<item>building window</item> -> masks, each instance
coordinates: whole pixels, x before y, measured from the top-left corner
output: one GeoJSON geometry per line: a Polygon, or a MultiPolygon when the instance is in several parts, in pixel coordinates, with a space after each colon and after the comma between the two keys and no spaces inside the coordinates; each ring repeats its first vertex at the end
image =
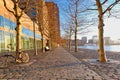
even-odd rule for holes
{"type": "Polygon", "coordinates": [[[4,36],[4,32],[0,30],[0,51],[1,53],[4,49],[5,51],[5,45],[4,36]]]}
{"type": "Polygon", "coordinates": [[[4,23],[3,17],[1,15],[0,17],[0,27],[3,27],[4,23]]]}

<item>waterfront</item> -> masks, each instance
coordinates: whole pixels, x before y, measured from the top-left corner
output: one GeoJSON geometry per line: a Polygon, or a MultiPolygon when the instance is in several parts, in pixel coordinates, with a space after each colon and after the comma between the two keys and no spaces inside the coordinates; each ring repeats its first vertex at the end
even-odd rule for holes
{"type": "MultiPolygon", "coordinates": [[[[105,49],[105,51],[111,51],[116,52],[120,52],[120,45],[109,45],[104,47],[105,49]]],[[[78,46],[78,48],[90,49],[94,50],[98,50],[98,46],[96,45],[87,45],[83,46],[78,46]]]]}
{"type": "MultiPolygon", "coordinates": [[[[75,53],[74,50],[74,48],[73,48],[70,53],[75,57],[81,61],[82,61],[82,63],[89,67],[89,69],[93,70],[94,71],[102,77],[104,78],[101,80],[120,80],[120,53],[118,52],[116,52],[106,51],[106,56],[108,60],[112,60],[110,62],[100,63],[95,61],[99,59],[99,55],[97,50],[90,49],[86,49],[80,48],[79,47],[78,52],[75,53]]],[[[97,79],[95,80],[100,80],[98,79],[97,79]]]]}

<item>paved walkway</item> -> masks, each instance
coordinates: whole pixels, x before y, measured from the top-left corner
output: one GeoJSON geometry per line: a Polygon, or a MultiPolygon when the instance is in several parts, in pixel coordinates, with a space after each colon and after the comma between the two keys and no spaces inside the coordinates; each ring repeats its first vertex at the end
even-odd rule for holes
{"type": "Polygon", "coordinates": [[[42,57],[44,58],[39,58],[39,54],[38,56],[33,58],[32,60],[33,61],[26,64],[17,65],[13,66],[8,69],[2,70],[0,70],[0,80],[14,80],[12,79],[17,80],[102,80],[101,76],[100,76],[96,73],[88,68],[88,67],[81,63],[81,61],[80,61],[69,53],[64,49],[61,47],[57,48],[54,51],[50,52],[47,53],[47,56],[42,57]]]}

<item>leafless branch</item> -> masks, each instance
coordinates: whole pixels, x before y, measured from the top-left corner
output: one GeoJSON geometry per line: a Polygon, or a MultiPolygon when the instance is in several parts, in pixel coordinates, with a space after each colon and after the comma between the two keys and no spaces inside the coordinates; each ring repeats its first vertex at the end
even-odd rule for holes
{"type": "Polygon", "coordinates": [[[116,1],[107,7],[103,12],[104,15],[108,10],[110,12],[113,7],[120,2],[120,0],[116,0],[116,1]]]}
{"type": "Polygon", "coordinates": [[[21,0],[17,0],[16,3],[19,3],[20,1],[21,0]]]}
{"type": "Polygon", "coordinates": [[[94,4],[90,6],[86,7],[87,6],[83,4],[83,7],[84,5],[85,9],[80,11],[78,12],[81,13],[88,11],[95,11],[99,9],[96,8],[90,8],[91,6],[95,6],[97,4],[94,4]]]}
{"type": "Polygon", "coordinates": [[[78,12],[80,13],[92,10],[96,10],[98,9],[94,9],[90,8],[92,9],[86,9],[78,12]]]}
{"type": "Polygon", "coordinates": [[[86,30],[84,31],[76,33],[79,34],[83,35],[88,33],[92,31],[89,30],[86,30]]]}
{"type": "Polygon", "coordinates": [[[103,5],[109,0],[105,0],[103,3],[100,4],[103,5]]]}
{"type": "Polygon", "coordinates": [[[108,17],[112,16],[111,15],[111,12],[109,10],[108,13],[109,11],[109,16],[108,17]]]}
{"type": "Polygon", "coordinates": [[[4,7],[10,12],[14,15],[15,15],[14,11],[11,10],[7,7],[6,0],[3,0],[4,4],[4,7]]]}
{"type": "MultiPolygon", "coordinates": [[[[26,9],[28,5],[29,1],[30,0],[26,0],[25,4],[23,5],[25,5],[22,9],[19,17],[20,19],[26,9]]],[[[18,0],[18,1],[19,1],[20,0],[18,0]]]]}
{"type": "Polygon", "coordinates": [[[90,23],[92,24],[88,24],[87,26],[83,25],[85,26],[79,29],[81,30],[77,30],[79,31],[83,32],[81,31],[85,30],[91,26],[95,24],[96,23],[90,23]]]}

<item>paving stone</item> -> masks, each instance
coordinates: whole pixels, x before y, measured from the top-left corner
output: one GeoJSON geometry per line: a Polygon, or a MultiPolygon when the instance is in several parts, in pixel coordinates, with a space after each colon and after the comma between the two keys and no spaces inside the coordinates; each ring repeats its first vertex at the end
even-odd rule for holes
{"type": "Polygon", "coordinates": [[[31,62],[28,64],[19,65],[12,67],[9,71],[8,69],[7,73],[10,73],[10,75],[8,74],[6,74],[6,78],[13,78],[25,80],[78,80],[91,79],[95,79],[102,80],[102,77],[100,76],[94,71],[88,68],[85,64],[81,63],[81,61],[80,61],[69,53],[64,49],[60,47],[58,49],[57,47],[54,51],[53,50],[54,54],[48,53],[46,54],[48,55],[43,58],[39,58],[42,56],[39,55],[37,56],[32,60],[37,59],[31,63],[31,62]],[[13,77],[10,77],[11,76],[13,77]]]}
{"type": "Polygon", "coordinates": [[[55,78],[51,78],[48,80],[58,80],[55,78]]]}
{"type": "Polygon", "coordinates": [[[59,80],[67,80],[65,79],[56,79],[59,80]]]}
{"type": "Polygon", "coordinates": [[[5,77],[5,74],[0,74],[0,79],[1,79],[5,77]]]}

